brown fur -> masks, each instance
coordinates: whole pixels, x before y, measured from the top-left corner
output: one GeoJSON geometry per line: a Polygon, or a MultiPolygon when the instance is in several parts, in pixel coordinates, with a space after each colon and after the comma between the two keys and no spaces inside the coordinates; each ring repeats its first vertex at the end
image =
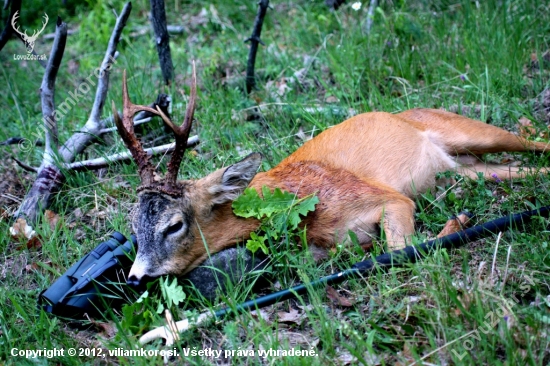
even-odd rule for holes
{"type": "MultiPolygon", "coordinates": [[[[478,159],[484,153],[507,151],[546,151],[549,144],[528,141],[502,129],[458,115],[438,110],[414,109],[396,115],[380,112],[361,114],[328,129],[305,144],[270,171],[253,175],[260,163],[260,155],[252,155],[225,169],[221,169],[198,181],[185,183],[185,204],[175,204],[168,208],[160,221],[173,223],[172,217],[194,217],[187,231],[183,229],[144,245],[152,250],[159,248],[170,253],[169,243],[180,243],[170,256],[163,259],[167,263],[161,271],[153,268],[145,253],[140,253],[130,274],[139,280],[144,275],[157,275],[161,272],[183,274],[198,266],[207,256],[234,245],[237,241],[246,239],[259,223],[255,220],[238,218],[232,212],[231,203],[247,185],[259,189],[265,185],[271,188],[279,187],[302,197],[316,192],[320,200],[315,211],[306,218],[308,244],[322,254],[336,243],[346,239],[349,230],[356,233],[362,245],[369,245],[380,223],[386,235],[389,249],[403,248],[414,233],[414,205],[412,198],[436,186],[436,173],[450,170],[475,179],[480,171],[487,179],[493,179],[496,173],[499,179],[521,177],[532,171],[498,165],[486,165],[478,159]]],[[[134,225],[141,248],[140,232],[148,229],[134,225]]]]}

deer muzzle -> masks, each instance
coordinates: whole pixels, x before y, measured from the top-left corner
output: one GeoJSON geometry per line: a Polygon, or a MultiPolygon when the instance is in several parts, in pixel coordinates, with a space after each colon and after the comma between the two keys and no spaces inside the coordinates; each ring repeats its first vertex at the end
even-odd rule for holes
{"type": "Polygon", "coordinates": [[[129,275],[128,274],[127,284],[131,286],[136,288],[140,287],[144,285],[151,280],[163,274],[158,271],[151,271],[147,263],[139,259],[138,257],[131,268],[129,275]]]}

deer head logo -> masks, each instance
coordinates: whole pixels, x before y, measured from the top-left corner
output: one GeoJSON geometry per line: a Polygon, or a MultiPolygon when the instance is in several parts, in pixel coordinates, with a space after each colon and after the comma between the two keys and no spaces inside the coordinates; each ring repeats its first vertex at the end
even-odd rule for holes
{"type": "Polygon", "coordinates": [[[27,51],[27,53],[32,53],[34,48],[35,43],[37,39],[40,34],[45,28],[47,24],[49,19],[47,14],[44,15],[44,20],[42,29],[33,32],[32,36],[28,36],[26,32],[21,32],[18,26],[16,26],[16,21],[19,16],[18,13],[20,11],[16,11],[12,19],[11,25],[15,31],[20,35],[22,39],[25,43],[27,51]]]}

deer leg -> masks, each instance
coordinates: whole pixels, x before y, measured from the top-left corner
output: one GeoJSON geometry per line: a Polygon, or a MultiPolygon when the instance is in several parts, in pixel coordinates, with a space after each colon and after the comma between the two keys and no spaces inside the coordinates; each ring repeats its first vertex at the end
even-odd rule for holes
{"type": "Polygon", "coordinates": [[[441,232],[437,235],[437,239],[454,233],[460,231],[469,226],[471,217],[471,215],[466,213],[462,213],[448,220],[441,232]]]}
{"type": "MultiPolygon", "coordinates": [[[[396,250],[404,248],[410,238],[414,233],[414,222],[413,218],[414,212],[407,212],[407,207],[404,205],[393,205],[384,211],[383,225],[388,244],[388,250],[396,250]]],[[[462,213],[448,220],[443,229],[436,237],[439,238],[460,231],[469,226],[471,217],[472,216],[466,213],[462,213]]]]}
{"type": "Polygon", "coordinates": [[[414,226],[414,211],[415,207],[413,202],[407,199],[402,201],[392,202],[384,206],[382,216],[382,225],[386,236],[388,251],[398,250],[403,248],[410,242],[411,238],[415,231],[414,226]]]}
{"type": "Polygon", "coordinates": [[[404,118],[412,124],[419,127],[424,130],[434,133],[434,137],[439,143],[445,147],[448,154],[455,155],[493,153],[507,151],[515,151],[520,152],[525,151],[546,152],[550,151],[550,143],[544,142],[535,142],[527,140],[498,127],[494,126],[456,114],[440,110],[426,109],[413,109],[397,114],[397,115],[404,118]]]}
{"type": "Polygon", "coordinates": [[[481,173],[486,180],[496,181],[501,180],[517,178],[525,178],[526,176],[549,172],[549,168],[519,167],[513,167],[505,165],[491,164],[485,164],[480,162],[470,165],[458,166],[457,171],[460,175],[468,177],[472,179],[477,179],[480,173],[481,173]]]}

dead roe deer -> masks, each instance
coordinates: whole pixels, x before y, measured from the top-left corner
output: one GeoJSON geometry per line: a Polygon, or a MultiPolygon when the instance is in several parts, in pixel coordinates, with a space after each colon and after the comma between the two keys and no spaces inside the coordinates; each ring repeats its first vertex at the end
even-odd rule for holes
{"type": "Polygon", "coordinates": [[[193,118],[196,96],[195,75],[184,122],[178,127],[159,110],[132,104],[129,99],[125,72],[123,86],[123,115],[121,120],[113,103],[113,112],[118,130],[138,166],[141,184],[137,190],[139,202],[132,224],[138,243],[137,256],[129,274],[128,283],[136,285],[145,278],[169,274],[182,275],[200,265],[206,258],[247,238],[260,225],[257,220],[240,218],[233,214],[231,204],[247,187],[278,187],[302,197],[315,193],[321,201],[306,219],[308,247],[322,253],[347,237],[349,230],[354,231],[362,245],[367,245],[378,231],[377,226],[383,227],[390,251],[404,247],[414,232],[414,197],[435,187],[437,173],[451,171],[476,180],[480,172],[486,179],[522,177],[531,170],[503,165],[488,165],[479,159],[483,153],[530,151],[543,152],[548,149],[548,143],[532,142],[497,127],[441,110],[415,109],[396,114],[377,112],[360,114],[322,132],[269,171],[257,173],[261,160],[260,153],[253,153],[231,166],[220,169],[201,179],[177,181],[177,174],[186,146],[193,118]],[[166,177],[160,182],[153,178],[154,168],[134,133],[133,114],[144,110],[159,115],[175,134],[175,149],[168,164],[166,177]]]}

